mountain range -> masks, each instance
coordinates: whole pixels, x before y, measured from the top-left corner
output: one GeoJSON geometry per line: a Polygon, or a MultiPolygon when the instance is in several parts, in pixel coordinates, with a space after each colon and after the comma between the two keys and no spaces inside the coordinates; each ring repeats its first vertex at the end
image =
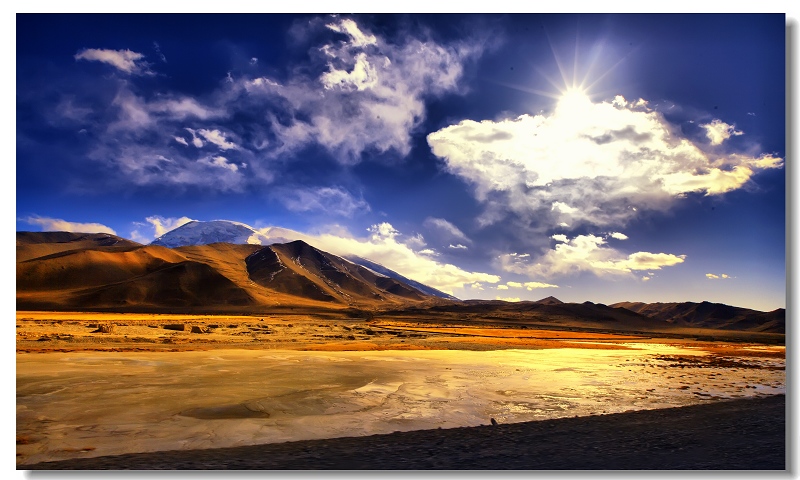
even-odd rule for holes
{"type": "Polygon", "coordinates": [[[659,303],[621,302],[609,306],[590,302],[567,304],[551,296],[537,301],[510,302],[485,300],[460,300],[436,289],[412,280],[379,264],[355,255],[338,256],[320,250],[301,240],[291,240],[292,231],[275,227],[259,231],[237,222],[215,221],[211,222],[190,222],[160,237],[149,245],[143,245],[111,234],[87,234],[63,232],[17,232],[17,310],[92,310],[203,313],[224,312],[255,313],[298,308],[326,310],[356,309],[377,310],[405,315],[425,314],[450,315],[460,318],[524,318],[566,324],[577,320],[596,328],[624,325],[626,329],[648,330],[653,327],[691,327],[778,333],[785,333],[785,309],[764,312],[708,302],[659,303]]]}

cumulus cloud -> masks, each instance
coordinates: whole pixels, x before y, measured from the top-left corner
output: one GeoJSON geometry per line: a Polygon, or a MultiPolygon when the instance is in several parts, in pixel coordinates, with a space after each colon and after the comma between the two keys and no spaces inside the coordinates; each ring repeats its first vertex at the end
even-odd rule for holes
{"type": "Polygon", "coordinates": [[[708,124],[701,124],[700,126],[706,130],[706,137],[710,140],[712,145],[719,145],[732,136],[737,136],[745,134],[741,131],[737,131],[733,125],[730,125],[718,119],[714,119],[708,124]]]}
{"type": "Polygon", "coordinates": [[[127,49],[123,50],[97,49],[83,49],[74,55],[75,60],[97,61],[108,64],[125,73],[133,75],[155,75],[149,68],[149,64],[143,60],[145,55],[127,49]]]}
{"type": "MultiPolygon", "coordinates": [[[[650,108],[644,100],[629,102],[619,95],[613,102],[593,103],[588,97],[573,95],[560,101],[552,112],[498,120],[464,120],[429,134],[427,140],[434,154],[443,160],[446,170],[471,184],[476,199],[486,205],[486,210],[479,220],[480,225],[487,226],[510,218],[540,234],[557,226],[624,226],[643,211],[665,211],[686,194],[693,192],[716,195],[740,188],[760,170],[783,167],[783,159],[769,154],[754,156],[744,153],[723,153],[688,140],[658,112],[650,108]]],[[[712,123],[712,130],[739,134],[724,123],[712,123]]]]}
{"type": "Polygon", "coordinates": [[[501,290],[507,290],[510,288],[506,285],[501,285],[503,284],[496,286],[496,289],[501,290]]]}
{"type": "Polygon", "coordinates": [[[627,240],[628,238],[628,236],[622,233],[618,232],[613,232],[608,235],[611,237],[620,240],[627,240]]]}
{"type": "MultiPolygon", "coordinates": [[[[323,187],[311,188],[298,187],[289,189],[278,189],[275,194],[277,199],[290,211],[299,212],[317,211],[345,217],[351,217],[356,214],[370,211],[369,205],[365,200],[355,198],[346,190],[340,187],[323,187]]],[[[414,237],[414,241],[419,242],[422,237],[414,237]]]]}
{"type": "Polygon", "coordinates": [[[651,278],[652,277],[644,276],[640,279],[644,282],[651,280],[651,278]]]}
{"type": "Polygon", "coordinates": [[[559,242],[566,242],[568,241],[568,237],[566,235],[562,234],[555,234],[551,236],[551,238],[559,242]]]}
{"type": "MultiPolygon", "coordinates": [[[[408,238],[387,222],[373,225],[367,231],[368,237],[358,237],[351,234],[344,228],[338,227],[312,234],[280,232],[282,236],[303,240],[319,249],[338,255],[349,255],[354,253],[391,269],[406,277],[450,294],[456,289],[476,284],[497,284],[500,280],[499,276],[481,272],[471,272],[451,264],[440,262],[433,257],[414,250],[407,244],[408,238]]],[[[270,229],[275,227],[267,227],[259,231],[267,236],[271,235],[270,229]]]]}
{"type": "Polygon", "coordinates": [[[423,36],[407,33],[396,43],[367,31],[353,20],[338,18],[326,25],[326,29],[344,34],[346,38],[328,42],[313,50],[322,56],[312,56],[313,61],[322,63],[324,71],[317,77],[295,75],[283,83],[267,77],[242,79],[239,84],[249,97],[263,102],[270,112],[272,132],[277,138],[275,153],[294,152],[312,143],[320,144],[345,165],[358,163],[365,151],[387,152],[393,151],[403,156],[409,153],[411,146],[411,133],[420,126],[425,117],[425,99],[457,91],[465,63],[479,54],[482,48],[478,42],[443,45],[423,36]]]}
{"type": "Polygon", "coordinates": [[[580,235],[564,243],[560,243],[533,262],[514,253],[502,255],[499,258],[502,269],[509,272],[547,278],[558,275],[568,275],[583,272],[590,272],[598,276],[615,275],[631,275],[632,271],[658,270],[664,267],[676,265],[684,261],[686,255],[677,255],[662,253],[638,252],[627,255],[613,248],[606,246],[606,241],[601,237],[593,235],[580,235]]]}
{"type": "Polygon", "coordinates": [[[521,288],[523,287],[522,283],[517,282],[513,281],[509,281],[505,284],[508,286],[514,288],[521,288]]]}
{"type": "Polygon", "coordinates": [[[27,223],[33,225],[37,225],[41,227],[43,231],[60,231],[80,233],[106,233],[116,235],[116,232],[111,228],[99,223],[87,223],[73,222],[54,218],[37,216],[33,215],[28,217],[23,220],[27,223]]]}

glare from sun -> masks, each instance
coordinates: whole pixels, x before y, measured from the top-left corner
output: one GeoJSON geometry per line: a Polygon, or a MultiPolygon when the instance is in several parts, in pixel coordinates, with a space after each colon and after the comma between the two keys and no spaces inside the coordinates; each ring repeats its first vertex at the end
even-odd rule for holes
{"type": "Polygon", "coordinates": [[[556,107],[558,114],[567,117],[580,116],[588,112],[592,105],[591,99],[590,99],[585,90],[578,88],[569,88],[561,94],[556,107]]]}

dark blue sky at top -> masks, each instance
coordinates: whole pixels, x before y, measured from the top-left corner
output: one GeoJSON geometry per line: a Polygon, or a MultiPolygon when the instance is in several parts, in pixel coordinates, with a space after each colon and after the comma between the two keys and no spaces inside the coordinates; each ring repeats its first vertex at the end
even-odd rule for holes
{"type": "MultiPolygon", "coordinates": [[[[645,211],[620,225],[573,224],[566,237],[624,231],[627,241],[608,240],[622,256],[641,251],[686,255],[686,262],[661,269],[652,281],[619,279],[584,271],[551,279],[501,269],[497,256],[513,252],[543,255],[553,244],[546,239],[560,230],[534,227],[536,213],[524,218],[531,230],[522,231],[513,218],[482,227],[475,222],[489,208],[476,195],[474,181],[448,170],[446,160],[434,154],[426,136],[465,120],[490,121],[554,111],[559,91],[547,78],[562,84],[557,59],[568,77],[587,78],[592,102],[611,101],[618,94],[629,100],[646,99],[680,137],[696,143],[709,143],[700,125],[719,119],[745,134],[731,136],[721,148],[755,157],[765,153],[785,158],[785,19],[783,15],[720,14],[594,15],[360,15],[337,17],[353,19],[362,30],[396,46],[416,37],[441,46],[472,45],[478,52],[464,57],[456,87],[442,93],[427,85],[417,97],[424,103],[423,119],[409,129],[408,153],[367,147],[348,162],[312,140],[287,152],[235,149],[222,151],[230,163],[249,164],[236,172],[244,178],[232,189],[216,188],[215,182],[142,182],[125,173],[118,162],[96,156],[98,146],[117,153],[132,137],[110,138],[104,127],[117,118],[115,101],[123,90],[152,103],[171,98],[191,98],[206,106],[220,106],[228,75],[236,81],[266,77],[286,86],[300,78],[315,80],[327,71],[319,46],[345,41],[346,36],[323,27],[332,17],[288,14],[65,15],[17,14],[16,100],[16,197],[17,231],[43,228],[28,221],[32,217],[101,224],[128,238],[135,229],[152,239],[145,217],[237,220],[255,226],[280,226],[310,233],[336,223],[360,238],[371,225],[387,222],[404,235],[423,234],[440,261],[468,271],[493,273],[508,281],[556,282],[561,288],[529,291],[459,290],[458,295],[488,298],[525,295],[532,300],[551,294],[566,299],[610,302],[623,300],[684,301],[710,284],[706,299],[770,308],[785,306],[785,169],[758,170],[743,187],[716,196],[694,192],[660,210],[645,211]],[[364,207],[340,215],[322,208],[300,211],[284,202],[289,191],[335,187],[364,207]],[[129,50],[143,54],[151,75],[130,75],[102,61],[75,60],[83,49],[129,50]],[[434,245],[436,233],[424,224],[429,217],[448,220],[473,242],[464,250],[447,249],[448,239],[434,245]],[[738,272],[727,284],[707,279],[705,273],[738,272]],[[64,105],[70,105],[80,120],[65,118],[64,105]],[[267,180],[255,178],[258,167],[272,176],[267,180]]],[[[243,144],[254,145],[263,139],[276,146],[277,133],[269,126],[267,111],[286,124],[293,119],[277,102],[267,105],[242,101],[231,113],[206,121],[169,121],[170,132],[156,130],[134,137],[140,153],[152,142],[162,151],[188,151],[160,135],[188,135],[182,128],[217,128],[243,144]]],[[[295,121],[314,111],[296,112],[295,121]]]]}

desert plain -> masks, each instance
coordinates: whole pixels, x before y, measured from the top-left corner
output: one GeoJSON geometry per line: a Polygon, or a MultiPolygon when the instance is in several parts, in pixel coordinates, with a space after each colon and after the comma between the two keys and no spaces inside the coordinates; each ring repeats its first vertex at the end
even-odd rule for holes
{"type": "Polygon", "coordinates": [[[249,446],[427,430],[451,429],[578,417],[591,418],[629,412],[780,396],[785,393],[785,353],[784,334],[676,328],[650,332],[637,329],[592,328],[562,322],[545,325],[518,318],[506,319],[441,315],[378,314],[347,310],[322,312],[297,310],[268,315],[223,315],[17,311],[17,466],[24,470],[40,462],[78,460],[111,455],[249,446]]]}

